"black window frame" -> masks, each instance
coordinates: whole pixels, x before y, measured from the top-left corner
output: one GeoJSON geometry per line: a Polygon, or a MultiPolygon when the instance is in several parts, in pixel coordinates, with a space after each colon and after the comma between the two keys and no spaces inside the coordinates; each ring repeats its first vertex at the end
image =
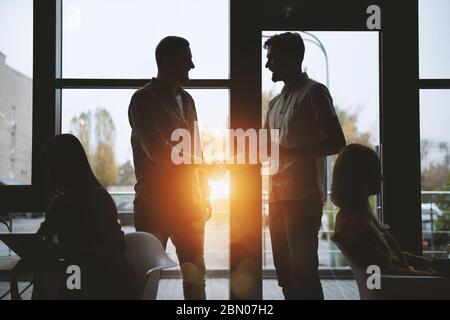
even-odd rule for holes
{"type": "MultiPolygon", "coordinates": [[[[289,1],[271,0],[230,0],[230,50],[229,79],[201,80],[192,80],[188,88],[218,88],[230,90],[230,128],[261,128],[261,30],[288,30],[341,31],[366,30],[366,10],[369,5],[378,5],[381,9],[382,28],[380,32],[380,137],[384,178],[383,191],[383,217],[404,250],[421,253],[421,215],[419,89],[450,89],[450,79],[419,79],[418,48],[418,0],[409,0],[407,12],[402,2],[375,0],[315,0],[299,1],[301,8],[299,15],[287,20],[280,16],[274,3],[290,3],[289,1]],[[409,112],[405,116],[405,107],[409,112]]],[[[34,0],[33,5],[33,111],[32,184],[28,186],[1,186],[2,210],[13,212],[43,212],[44,208],[40,170],[40,153],[46,141],[52,136],[60,132],[61,104],[61,90],[68,88],[114,89],[137,88],[146,83],[149,79],[61,79],[61,38],[62,0],[34,0]]],[[[262,214],[260,165],[252,165],[231,174],[230,269],[230,299],[262,299],[262,214]],[[257,280],[243,296],[233,292],[234,276],[243,271],[257,280]]]]}

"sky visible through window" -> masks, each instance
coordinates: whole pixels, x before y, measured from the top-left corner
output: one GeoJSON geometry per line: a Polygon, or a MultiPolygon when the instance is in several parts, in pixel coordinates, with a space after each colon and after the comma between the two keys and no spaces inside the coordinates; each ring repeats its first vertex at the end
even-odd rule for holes
{"type": "MultiPolygon", "coordinates": [[[[195,68],[190,74],[191,78],[228,78],[229,58],[228,1],[220,1],[208,6],[209,1],[148,1],[64,0],[64,76],[71,77],[149,78],[156,75],[154,59],[154,48],[158,40],[165,35],[178,34],[187,37],[191,43],[195,68]],[[210,10],[211,14],[204,14],[205,10],[210,10]],[[168,12],[169,16],[160,13],[168,12]]],[[[378,140],[378,50],[377,33],[372,32],[356,33],[315,32],[326,48],[330,62],[329,85],[336,105],[358,114],[358,130],[370,132],[375,144],[378,140]]],[[[32,0],[0,0],[0,50],[6,57],[6,64],[29,77],[32,77],[32,0]]],[[[444,52],[449,52],[450,43],[442,40],[449,29],[430,21],[430,14],[433,10],[432,6],[437,4],[439,8],[450,6],[450,2],[444,0],[420,1],[421,75],[436,69],[435,65],[444,52]],[[439,37],[429,36],[432,30],[439,31],[439,37]],[[441,50],[430,50],[437,47],[441,50]]],[[[130,158],[129,137],[129,126],[126,116],[129,92],[126,97],[121,92],[90,99],[86,106],[85,97],[73,95],[70,102],[80,110],[85,106],[92,108],[105,107],[110,109],[117,128],[116,154],[120,164],[130,158]]],[[[306,54],[307,71],[311,77],[326,83],[324,55],[312,44],[306,54]]],[[[450,131],[443,134],[442,130],[430,125],[426,135],[450,142],[450,131]]],[[[269,74],[263,72],[262,85],[263,90],[280,90],[280,85],[271,83],[269,74]]],[[[217,119],[215,112],[205,112],[203,122],[214,123],[217,119]]],[[[212,110],[218,104],[215,98],[204,98],[203,104],[212,110]]],[[[433,101],[438,105],[448,105],[447,100],[436,94],[433,101]]],[[[442,118],[450,118],[450,108],[440,108],[442,118]]],[[[63,128],[71,119],[63,119],[63,128]]],[[[264,58],[265,50],[260,49],[264,58]]],[[[391,106],[405,108],[408,106],[391,106]]],[[[446,64],[441,69],[446,70],[446,64]]]]}
{"type": "MultiPolygon", "coordinates": [[[[316,41],[313,37],[307,34],[301,33],[305,41],[305,57],[302,68],[312,78],[324,84],[329,84],[329,89],[336,107],[357,116],[357,131],[370,133],[372,145],[377,145],[379,140],[379,65],[378,32],[309,32],[318,38],[325,48],[328,59],[328,65],[329,71],[327,80],[326,61],[323,52],[312,41],[316,41]]],[[[283,86],[282,82],[272,83],[271,74],[264,66],[266,62],[266,50],[262,50],[262,90],[268,92],[279,93],[283,86]]],[[[267,37],[280,32],[263,32],[262,45],[267,37]]]]}

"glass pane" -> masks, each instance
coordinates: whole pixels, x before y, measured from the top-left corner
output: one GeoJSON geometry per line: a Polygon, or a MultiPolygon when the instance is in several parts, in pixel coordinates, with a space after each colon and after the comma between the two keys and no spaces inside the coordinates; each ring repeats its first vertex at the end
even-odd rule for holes
{"type": "MultiPolygon", "coordinates": [[[[117,204],[120,219],[124,232],[130,232],[134,231],[133,201],[135,180],[131,145],[130,140],[131,129],[128,121],[128,105],[134,90],[67,89],[62,92],[62,133],[74,133],[82,142],[89,155],[91,165],[98,178],[108,190],[117,204]],[[109,124],[104,130],[112,134],[110,139],[104,142],[110,146],[110,155],[105,158],[99,158],[96,154],[99,138],[106,135],[99,134],[95,124],[100,120],[109,124]]],[[[229,257],[229,173],[219,180],[210,180],[213,215],[206,225],[205,238],[205,259],[207,270],[214,270],[221,274],[223,278],[228,278],[229,257]]],[[[205,159],[209,161],[215,159],[220,160],[223,156],[220,142],[225,140],[228,127],[229,115],[229,91],[221,89],[214,90],[204,89],[188,90],[195,100],[199,122],[201,140],[205,153],[205,159]]],[[[211,292],[210,288],[211,284],[208,278],[207,283],[207,291],[208,297],[219,299],[228,299],[228,279],[221,280],[221,284],[225,285],[223,290],[211,292]]],[[[160,299],[183,299],[181,287],[181,277],[177,289],[173,292],[166,292],[160,289],[160,299]]],[[[169,242],[167,251],[172,258],[177,260],[174,246],[169,242]]]]}
{"type": "Polygon", "coordinates": [[[422,230],[423,234],[422,243],[425,255],[436,257],[448,257],[447,251],[450,241],[450,129],[447,121],[450,117],[450,90],[420,90],[420,99],[421,161],[422,203],[422,230]]]}
{"type": "Polygon", "coordinates": [[[1,0],[0,5],[0,185],[31,184],[31,157],[32,135],[32,70],[33,54],[32,50],[33,38],[33,0],[1,0]]]}
{"type": "MultiPolygon", "coordinates": [[[[198,122],[205,161],[210,162],[216,161],[220,162],[224,160],[226,156],[226,152],[223,147],[226,139],[229,126],[229,91],[225,89],[203,90],[205,89],[190,89],[189,92],[195,101],[199,123],[198,122]]],[[[213,218],[207,224],[205,239],[205,255],[207,269],[228,270],[229,266],[229,219],[230,213],[229,194],[230,182],[228,171],[221,179],[209,181],[211,189],[211,194],[210,199],[213,206],[213,218]]],[[[228,290],[225,290],[223,298],[228,299],[228,290]]]]}
{"type": "Polygon", "coordinates": [[[190,73],[191,79],[211,79],[228,78],[229,72],[229,6],[227,0],[198,0],[194,1],[172,0],[168,1],[146,0],[63,0],[63,77],[68,78],[149,78],[156,75],[157,70],[154,55],[155,47],[161,39],[169,35],[176,35],[184,37],[190,42],[195,68],[190,73]]]}
{"type": "MultiPolygon", "coordinates": [[[[360,143],[376,149],[379,144],[379,59],[378,32],[301,32],[305,45],[305,57],[302,70],[307,72],[309,77],[327,85],[333,98],[335,108],[348,143],[360,143]],[[320,45],[323,45],[324,50],[320,49],[320,45]]],[[[319,260],[320,268],[337,268],[346,267],[347,263],[334,244],[329,240],[334,230],[334,223],[337,209],[329,199],[324,208],[319,244],[319,260]]],[[[268,177],[263,175],[263,201],[264,251],[263,262],[268,275],[274,268],[268,222],[268,177]]],[[[262,97],[263,119],[264,119],[270,99],[280,92],[284,84],[283,82],[271,82],[271,72],[265,68],[267,50],[262,48],[262,97]]],[[[328,158],[328,191],[331,187],[332,167],[336,156],[328,158]]],[[[272,35],[283,32],[268,32],[262,32],[262,44],[272,35]]],[[[372,200],[374,207],[378,204],[372,200]]]]}
{"type": "Polygon", "coordinates": [[[450,61],[448,58],[450,55],[450,41],[447,40],[450,38],[450,20],[447,18],[450,11],[450,1],[446,0],[419,0],[419,56],[420,78],[450,78],[450,61]]]}

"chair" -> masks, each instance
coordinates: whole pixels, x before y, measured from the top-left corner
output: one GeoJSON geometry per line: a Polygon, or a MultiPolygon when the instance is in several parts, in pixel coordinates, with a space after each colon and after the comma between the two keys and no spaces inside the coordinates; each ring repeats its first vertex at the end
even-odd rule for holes
{"type": "Polygon", "coordinates": [[[140,295],[143,300],[155,300],[157,295],[159,281],[162,269],[178,266],[176,262],[169,258],[157,237],[151,234],[143,232],[133,232],[125,235],[125,240],[127,248],[126,253],[126,257],[137,277],[141,288],[141,292],[140,295]]]}
{"type": "MultiPolygon", "coordinates": [[[[18,291],[18,287],[16,275],[14,269],[18,262],[19,262],[20,258],[12,256],[7,256],[5,257],[0,257],[0,280],[6,279],[10,281],[10,289],[0,297],[0,300],[7,296],[9,294],[11,294],[11,299],[14,300],[20,299],[20,295],[18,291]]],[[[12,231],[10,225],[4,220],[0,219],[0,223],[6,226],[9,233],[12,231]]]]}
{"type": "Polygon", "coordinates": [[[7,229],[10,234],[12,231],[12,226],[11,228],[12,223],[11,219],[9,224],[5,221],[2,219],[0,219],[0,223],[6,226],[7,229]]]}
{"type": "Polygon", "coordinates": [[[450,299],[450,279],[445,277],[433,276],[419,276],[397,275],[381,275],[380,279],[381,285],[381,289],[369,289],[367,285],[367,280],[370,275],[364,269],[357,265],[353,259],[349,256],[338,242],[334,241],[337,246],[345,257],[350,265],[357,284],[360,297],[361,300],[396,300],[400,299],[415,300],[438,299],[450,299]]]}

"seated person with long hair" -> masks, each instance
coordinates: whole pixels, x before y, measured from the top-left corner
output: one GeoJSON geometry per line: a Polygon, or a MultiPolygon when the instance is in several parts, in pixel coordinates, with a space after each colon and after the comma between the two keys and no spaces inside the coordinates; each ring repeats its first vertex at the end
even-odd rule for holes
{"type": "Polygon", "coordinates": [[[123,233],[118,222],[117,209],[110,195],[96,179],[89,165],[84,149],[77,138],[69,134],[62,134],[50,139],[44,149],[42,157],[42,162],[47,194],[47,204],[46,217],[38,232],[43,238],[57,244],[66,265],[76,265],[80,267],[81,275],[81,290],[69,290],[66,286],[66,279],[69,275],[65,274],[66,269],[58,274],[53,272],[53,277],[44,276],[45,273],[35,274],[35,284],[32,298],[41,299],[64,299],[68,298],[85,299],[128,299],[137,297],[137,281],[125,258],[125,252],[126,248],[123,233]]]}
{"type": "Polygon", "coordinates": [[[389,227],[381,223],[372,212],[369,202],[369,197],[380,193],[382,176],[381,171],[381,164],[377,155],[372,149],[359,144],[350,144],[340,151],[334,167],[332,189],[332,202],[340,208],[336,218],[335,231],[332,240],[339,244],[354,262],[365,270],[369,265],[376,265],[380,267],[382,273],[387,274],[416,275],[439,275],[448,274],[449,267],[448,260],[440,260],[436,265],[429,260],[403,251],[393,236],[389,233],[389,227]]]}

